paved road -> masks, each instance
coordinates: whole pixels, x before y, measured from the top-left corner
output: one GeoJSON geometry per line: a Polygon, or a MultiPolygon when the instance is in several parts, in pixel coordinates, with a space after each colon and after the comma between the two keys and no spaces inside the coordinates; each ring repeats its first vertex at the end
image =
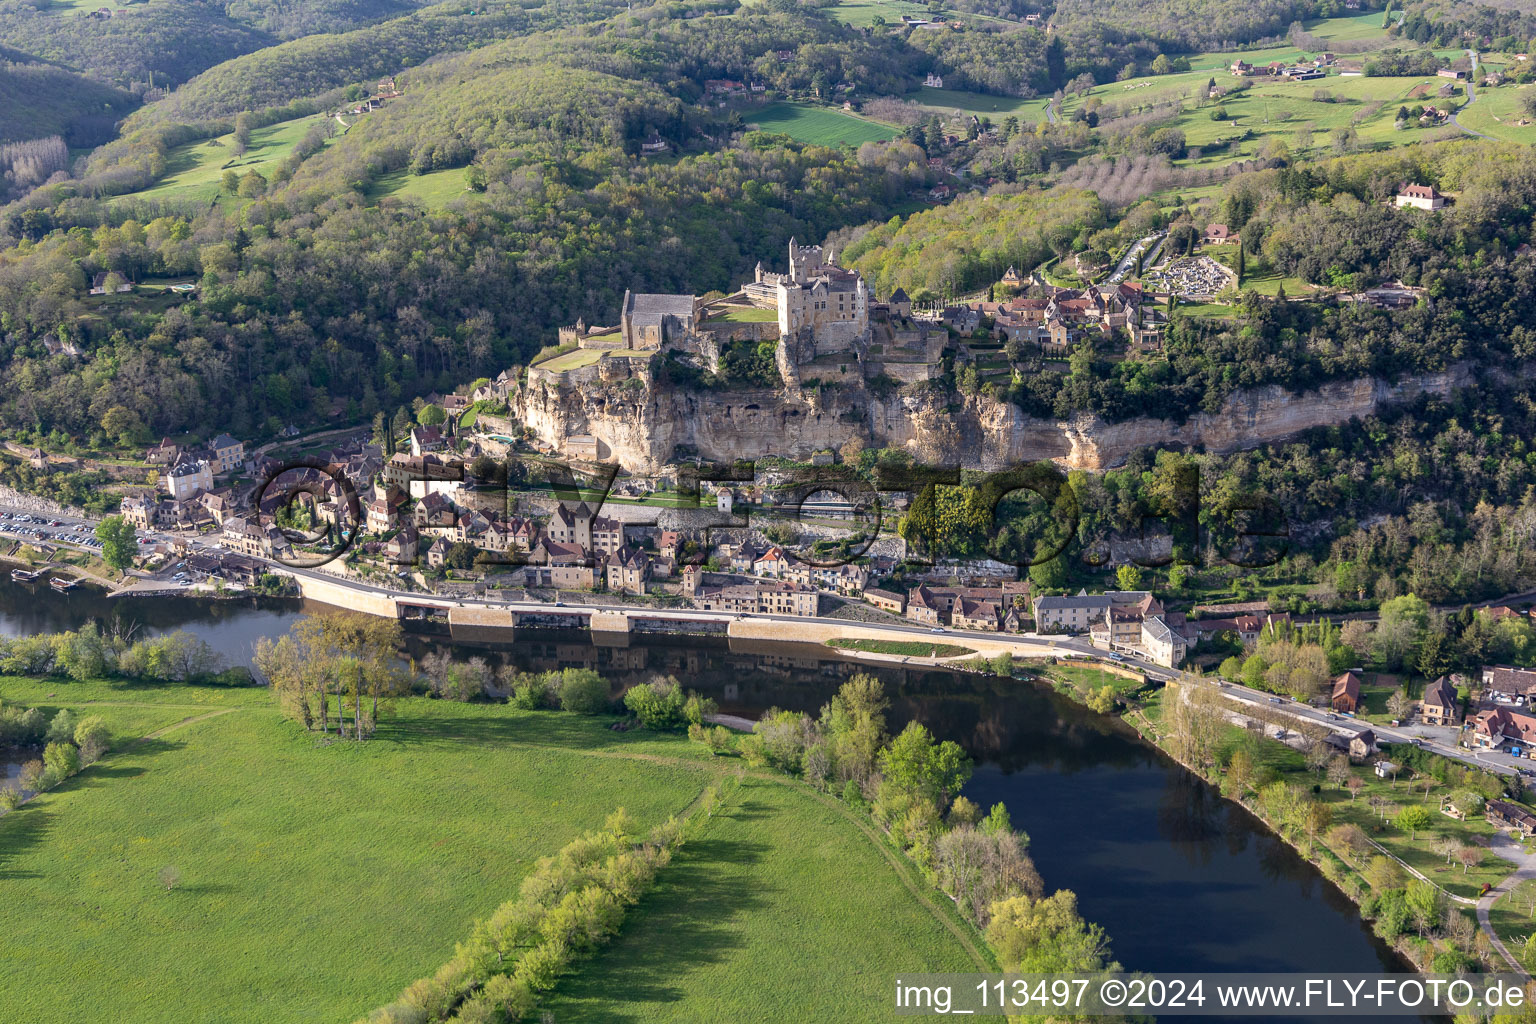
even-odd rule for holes
{"type": "MultiPolygon", "coordinates": [[[[1475,87],[1473,83],[1478,69],[1478,56],[1476,51],[1468,48],[1467,53],[1471,60],[1472,71],[1467,81],[1467,102],[1462,108],[1468,107],[1476,101],[1475,87]]],[[[1449,122],[1463,132],[1476,137],[1497,141],[1499,141],[1494,137],[1462,125],[1458,119],[1459,110],[1448,118],[1449,122]]]]}
{"type": "Polygon", "coordinates": [[[1477,901],[1476,912],[1478,922],[1483,932],[1489,936],[1492,946],[1506,961],[1512,969],[1523,974],[1528,973],[1494,930],[1491,924],[1489,911],[1498,897],[1513,889],[1526,879],[1536,878],[1536,855],[1528,854],[1520,844],[1504,834],[1500,833],[1493,836],[1490,849],[1497,855],[1517,865],[1517,869],[1477,901]]]}
{"type": "Polygon", "coordinates": [[[1113,284],[1118,283],[1124,278],[1133,265],[1137,255],[1149,251],[1154,244],[1159,244],[1167,231],[1160,230],[1138,240],[1124,255],[1114,271],[1107,279],[1107,283],[1113,284]]]}

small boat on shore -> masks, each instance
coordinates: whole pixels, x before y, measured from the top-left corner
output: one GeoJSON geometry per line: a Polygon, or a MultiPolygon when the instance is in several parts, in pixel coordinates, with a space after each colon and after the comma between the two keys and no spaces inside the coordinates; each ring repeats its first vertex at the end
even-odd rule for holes
{"type": "Polygon", "coordinates": [[[49,582],[52,588],[59,591],[68,591],[73,589],[79,584],[76,579],[54,576],[49,582]]]}
{"type": "Polygon", "coordinates": [[[19,568],[16,568],[11,571],[10,576],[13,581],[20,582],[33,582],[40,578],[42,574],[40,571],[31,571],[19,568]]]}

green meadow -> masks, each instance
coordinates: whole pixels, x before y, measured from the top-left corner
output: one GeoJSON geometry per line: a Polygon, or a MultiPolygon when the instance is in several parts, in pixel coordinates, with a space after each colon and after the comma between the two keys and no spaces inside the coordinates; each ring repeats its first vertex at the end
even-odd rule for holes
{"type": "Polygon", "coordinates": [[[428,207],[440,207],[469,194],[466,188],[466,172],[464,168],[451,168],[418,175],[402,170],[382,176],[375,180],[369,194],[375,202],[387,196],[415,200],[428,207]]]}
{"type": "Polygon", "coordinates": [[[221,182],[225,170],[232,170],[240,177],[253,170],[270,178],[274,166],[289,154],[313,123],[324,118],[322,114],[278,123],[252,131],[250,146],[243,155],[235,156],[232,134],[182,145],[172,149],[168,155],[166,174],[148,189],[128,195],[132,197],[191,203],[201,206],[236,199],[223,191],[221,182]]]}
{"type": "Polygon", "coordinates": [[[924,87],[904,98],[914,101],[923,107],[942,114],[951,114],[957,110],[963,113],[989,117],[997,123],[1009,115],[1017,116],[1023,123],[1032,124],[1045,118],[1045,109],[1051,97],[1022,99],[958,90],[924,87]]]}
{"type": "Polygon", "coordinates": [[[1458,113],[1458,121],[1468,128],[1507,141],[1536,145],[1536,119],[1532,119],[1524,107],[1524,100],[1536,89],[1536,85],[1519,86],[1508,84],[1497,87],[1475,89],[1476,101],[1458,113]],[[1521,126],[1522,119],[1529,122],[1521,126]]]}
{"type": "Polygon", "coordinates": [[[993,969],[986,950],[969,926],[956,920],[947,898],[932,893],[911,866],[875,839],[836,802],[777,780],[747,779],[724,814],[715,816],[661,877],[659,887],[636,908],[619,938],[548,1003],[555,1019],[562,1022],[704,1024],[726,1021],[807,1021],[874,1022],[890,1020],[890,985],[901,972],[973,972],[993,969]]]}
{"type": "Polygon", "coordinates": [[[801,142],[827,146],[851,145],[856,146],[865,142],[892,139],[899,131],[894,127],[827,108],[801,104],[779,102],[747,114],[749,124],[763,131],[783,134],[801,142]]]}
{"type": "MultiPolygon", "coordinates": [[[[0,819],[0,867],[8,892],[0,910],[0,952],[9,966],[0,994],[0,1019],[61,1023],[89,1019],[109,1004],[118,1023],[353,1021],[443,963],[476,921],[512,895],[531,865],[623,805],[646,828],[688,808],[712,780],[740,765],[678,737],[608,730],[608,719],[407,697],[383,717],[374,740],[324,744],[279,716],[263,689],[116,686],[4,678],[0,698],[102,713],[120,735],[153,737],[119,745],[100,763],[0,819]]],[[[873,1019],[884,1009],[877,997],[897,970],[974,970],[975,936],[850,812],[785,779],[749,777],[607,950],[558,985],[574,1006],[610,1000],[586,1019],[676,1019],[669,994],[698,990],[728,1017],[747,1020],[756,999],[774,998],[823,1019],[873,1019]],[[658,957],[657,928],[698,955],[658,957]],[[632,993],[606,987],[604,978],[636,981],[632,993]]]]}

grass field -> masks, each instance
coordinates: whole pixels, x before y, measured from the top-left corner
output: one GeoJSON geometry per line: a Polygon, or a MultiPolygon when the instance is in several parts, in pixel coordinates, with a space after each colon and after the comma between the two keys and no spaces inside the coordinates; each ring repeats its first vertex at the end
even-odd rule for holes
{"type": "Polygon", "coordinates": [[[601,360],[604,355],[625,356],[642,356],[650,354],[636,350],[618,349],[604,350],[598,349],[577,349],[538,364],[539,368],[555,372],[564,372],[592,365],[601,360]]]}
{"type": "Polygon", "coordinates": [[[913,657],[937,657],[944,658],[975,654],[974,649],[954,644],[938,643],[919,640],[903,641],[857,638],[835,638],[826,642],[829,646],[839,649],[913,657]]]}
{"type": "Polygon", "coordinates": [[[991,117],[995,123],[1010,115],[1018,116],[1022,123],[1033,124],[1045,119],[1045,109],[1049,102],[1049,97],[1022,99],[957,90],[923,87],[903,98],[917,102],[921,106],[943,114],[951,114],[957,110],[967,114],[991,117]]]}
{"type": "Polygon", "coordinates": [[[1410,774],[1405,772],[1394,781],[1379,778],[1366,766],[1353,765],[1352,772],[1365,783],[1357,798],[1307,768],[1301,752],[1268,738],[1255,744],[1236,726],[1226,726],[1223,759],[1240,743],[1248,744],[1256,767],[1274,770],[1285,783],[1308,788],[1317,783],[1321,787],[1317,799],[1331,808],[1333,825],[1349,823],[1359,826],[1368,837],[1448,891],[1459,896],[1476,897],[1483,882],[1496,883],[1513,872],[1515,865],[1489,852],[1481,865],[1466,872],[1458,863],[1447,864],[1445,856],[1434,849],[1435,840],[1447,836],[1466,846],[1475,836],[1488,837],[1496,831],[1479,813],[1462,822],[1437,812],[1444,787],[1433,788],[1426,799],[1422,783],[1410,783],[1410,774]],[[1432,824],[1411,836],[1389,821],[1401,809],[1416,803],[1431,812],[1432,824]],[[1385,823],[1370,805],[1371,796],[1385,797],[1392,805],[1385,823]]]}
{"type": "Polygon", "coordinates": [[[925,5],[907,0],[844,0],[830,9],[831,17],[853,27],[866,28],[872,26],[874,17],[883,17],[887,25],[898,25],[902,16],[907,15],[927,19],[931,17],[925,5]]]}
{"type": "Polygon", "coordinates": [[[1518,957],[1520,944],[1530,935],[1536,932],[1536,916],[1531,912],[1536,900],[1536,880],[1528,879],[1519,883],[1511,890],[1498,897],[1489,913],[1490,922],[1497,933],[1518,957]]]}
{"type": "Polygon", "coordinates": [[[1525,144],[1536,144],[1536,120],[1531,119],[1524,109],[1524,99],[1536,89],[1536,85],[1518,86],[1508,84],[1493,88],[1476,89],[1476,101],[1458,113],[1458,121],[1466,127],[1503,140],[1525,144]],[[1525,125],[1517,124],[1521,119],[1533,121],[1525,125]]]}
{"type": "Polygon", "coordinates": [[[849,145],[856,146],[869,141],[879,141],[892,138],[898,133],[897,128],[826,108],[804,104],[774,103],[750,115],[748,119],[752,126],[764,131],[785,134],[798,141],[827,146],[849,145]]]}
{"type": "Polygon", "coordinates": [[[1201,163],[1219,164],[1255,156],[1272,137],[1285,143],[1295,157],[1320,158],[1331,154],[1332,131],[1353,128],[1362,144],[1399,145],[1427,139],[1428,132],[1414,129],[1396,130],[1394,124],[1399,107],[1427,101],[1409,96],[1425,84],[1431,85],[1430,103],[1437,80],[1422,78],[1346,78],[1334,76],[1318,81],[1264,83],[1218,101],[1228,118],[1217,122],[1210,117],[1216,102],[1187,110],[1171,123],[1184,131],[1188,146],[1202,150],[1201,163]]]}
{"type": "MultiPolygon", "coordinates": [[[[110,1005],[116,1022],[352,1020],[443,963],[474,922],[512,894],[531,864],[622,805],[645,827],[687,807],[713,778],[737,765],[683,739],[607,730],[607,719],[410,698],[385,716],[375,740],[322,746],[278,715],[258,689],[134,688],[3,679],[0,694],[7,700],[98,707],[126,732],[173,726],[165,735],[120,752],[0,820],[0,866],[8,891],[0,913],[0,952],[11,966],[0,992],[0,1020],[82,1021],[110,1005]],[[182,883],[168,892],[157,877],[167,865],[178,869],[182,883]]],[[[707,893],[713,910],[667,940],[694,944],[714,926],[735,930],[740,941],[711,941],[708,956],[655,960],[657,947],[626,930],[617,949],[646,963],[644,999],[692,985],[705,969],[786,991],[802,985],[796,998],[846,999],[840,979],[856,972],[864,985],[884,986],[898,969],[974,970],[952,920],[912,890],[855,821],[800,787],[768,780],[732,808],[664,883],[674,896],[657,908],[662,920],[707,893]],[[822,921],[786,946],[783,922],[822,921]]]]}
{"type": "Polygon", "coordinates": [[[241,176],[254,169],[270,178],[273,165],[287,156],[317,118],[304,117],[252,131],[250,148],[240,157],[234,155],[232,135],[182,145],[170,151],[167,162],[167,174],[149,189],[128,195],[132,197],[187,202],[204,205],[214,202],[236,201],[234,197],[222,193],[221,178],[227,168],[241,176]]]}
{"type": "Polygon", "coordinates": [[[47,13],[73,16],[92,12],[104,6],[134,10],[148,5],[141,0],[129,0],[125,2],[118,0],[109,3],[102,0],[48,0],[38,6],[47,13]]]}
{"type": "Polygon", "coordinates": [[[375,181],[369,193],[371,199],[376,202],[387,196],[416,200],[429,207],[439,207],[469,194],[466,189],[465,168],[452,168],[418,175],[403,170],[382,176],[375,181]]]}
{"type": "Polygon", "coordinates": [[[723,312],[713,313],[709,318],[707,322],[746,323],[773,322],[777,320],[777,311],[769,309],[747,306],[732,306],[727,308],[723,312]]]}
{"type": "Polygon", "coordinates": [[[556,1021],[709,1024],[724,1021],[888,1021],[890,980],[902,971],[971,972],[983,969],[945,924],[951,912],[936,916],[920,907],[923,883],[910,868],[911,891],[896,884],[870,885],[871,876],[896,881],[895,870],[882,851],[835,804],[781,783],[747,779],[726,814],[715,816],[662,876],[660,886],[636,908],[619,939],[548,1004],[556,1021]],[[836,900],[821,899],[818,892],[836,892],[836,900]]]}

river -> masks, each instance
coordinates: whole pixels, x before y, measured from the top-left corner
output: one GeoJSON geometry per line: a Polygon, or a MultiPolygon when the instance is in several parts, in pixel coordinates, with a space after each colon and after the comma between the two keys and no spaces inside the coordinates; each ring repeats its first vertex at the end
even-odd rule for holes
{"type": "MultiPolygon", "coordinates": [[[[964,746],[979,763],[965,794],[984,808],[1000,800],[1031,839],[1030,850],[1048,886],[1076,891],[1084,917],[1105,927],[1116,958],[1130,970],[1398,972],[1409,968],[1371,933],[1348,899],[1244,809],[1220,799],[1214,789],[1135,735],[1123,722],[1093,713],[1041,687],[991,677],[862,665],[807,646],[675,637],[638,637],[609,646],[575,633],[537,635],[511,646],[456,645],[457,653],[530,668],[591,667],[625,680],[665,671],[718,700],[723,710],[754,716],[771,706],[815,712],[853,671],[874,671],[886,681],[893,731],[914,719],[964,746]]],[[[0,635],[71,629],[95,618],[147,633],[184,628],[205,639],[233,664],[247,663],[257,638],[281,634],[305,606],[297,600],[259,599],[218,602],[179,597],[110,600],[83,590],[66,594],[0,579],[0,635]]],[[[407,645],[418,656],[437,640],[413,635],[407,645]]]]}

